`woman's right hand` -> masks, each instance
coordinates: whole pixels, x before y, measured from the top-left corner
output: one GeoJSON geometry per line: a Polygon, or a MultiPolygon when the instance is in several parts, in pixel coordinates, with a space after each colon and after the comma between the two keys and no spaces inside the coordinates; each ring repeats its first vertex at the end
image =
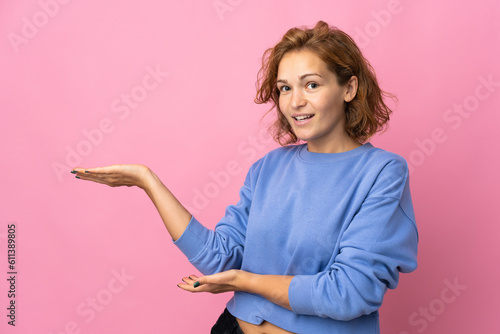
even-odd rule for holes
{"type": "Polygon", "coordinates": [[[147,166],[135,164],[131,165],[122,165],[113,165],[104,167],[92,168],[83,168],[77,167],[70,172],[77,175],[75,176],[80,179],[105,184],[112,187],[126,186],[130,187],[135,185],[145,190],[147,178],[153,175],[152,171],[147,166]]]}
{"type": "Polygon", "coordinates": [[[143,189],[150,198],[157,209],[165,225],[173,240],[177,240],[183,233],[191,220],[192,215],[182,205],[161,181],[147,166],[141,165],[114,165],[110,166],[93,168],[75,168],[70,172],[80,179],[105,184],[112,187],[127,186],[137,186],[143,189]]]}

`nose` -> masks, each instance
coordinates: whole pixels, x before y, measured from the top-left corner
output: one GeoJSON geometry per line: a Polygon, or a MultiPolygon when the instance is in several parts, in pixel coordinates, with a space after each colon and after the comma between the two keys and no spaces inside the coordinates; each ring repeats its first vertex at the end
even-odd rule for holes
{"type": "Polygon", "coordinates": [[[306,105],[306,100],[301,90],[296,89],[292,91],[291,101],[291,105],[294,109],[298,109],[306,105]]]}

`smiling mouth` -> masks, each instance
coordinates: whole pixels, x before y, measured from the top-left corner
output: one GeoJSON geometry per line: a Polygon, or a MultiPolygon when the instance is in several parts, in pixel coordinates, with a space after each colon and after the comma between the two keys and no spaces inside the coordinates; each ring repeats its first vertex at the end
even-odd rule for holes
{"type": "Polygon", "coordinates": [[[298,121],[302,121],[313,117],[315,115],[314,114],[310,115],[299,116],[291,117],[298,121]]]}

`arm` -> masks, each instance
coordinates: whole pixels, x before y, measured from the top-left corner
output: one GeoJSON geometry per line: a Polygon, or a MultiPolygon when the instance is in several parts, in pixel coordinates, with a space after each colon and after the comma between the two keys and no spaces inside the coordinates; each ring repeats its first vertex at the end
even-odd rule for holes
{"type": "Polygon", "coordinates": [[[251,188],[251,177],[248,173],[244,186],[240,190],[240,201],[235,205],[230,205],[226,210],[226,214],[216,226],[215,231],[207,228],[201,224],[187,211],[153,172],[148,167],[141,165],[115,165],[106,167],[85,169],[76,167],[72,172],[80,179],[105,184],[112,187],[125,186],[136,186],[145,190],[157,209],[175,244],[187,257],[194,266],[204,274],[209,274],[236,268],[240,268],[243,254],[243,248],[252,193],[251,188]]]}
{"type": "Polygon", "coordinates": [[[247,277],[241,290],[250,293],[257,294],[278,305],[291,310],[288,293],[289,286],[294,276],[276,275],[262,275],[250,273],[246,273],[247,277]]]}
{"type": "Polygon", "coordinates": [[[179,239],[175,240],[175,245],[185,254],[190,262],[201,272],[205,275],[212,274],[233,269],[240,269],[243,258],[244,247],[246,236],[246,231],[249,213],[252,199],[251,180],[251,174],[249,173],[246,178],[244,185],[240,189],[240,199],[236,205],[229,205],[226,209],[225,216],[219,221],[214,229],[209,229],[202,225],[193,216],[186,230],[179,239]]]}
{"type": "Polygon", "coordinates": [[[136,186],[144,190],[150,198],[158,211],[167,229],[173,240],[177,240],[184,232],[190,221],[191,215],[174,196],[155,174],[147,166],[139,165],[114,165],[105,167],[83,169],[85,168],[75,168],[72,172],[79,179],[105,184],[112,187],[125,186],[136,186]]]}
{"type": "Polygon", "coordinates": [[[408,170],[405,162],[401,160],[392,160],[379,173],[367,196],[341,236],[338,254],[334,255],[333,261],[328,270],[314,275],[296,275],[291,282],[289,290],[289,300],[293,311],[298,314],[312,315],[340,320],[348,320],[377,311],[380,307],[387,289],[393,289],[397,286],[400,272],[407,273],[416,269],[418,236],[408,182],[408,170]]]}
{"type": "Polygon", "coordinates": [[[148,169],[150,173],[146,173],[144,190],[147,194],[155,206],[161,217],[163,222],[172,238],[175,241],[183,234],[190,221],[192,216],[187,210],[152,171],[148,169]]]}

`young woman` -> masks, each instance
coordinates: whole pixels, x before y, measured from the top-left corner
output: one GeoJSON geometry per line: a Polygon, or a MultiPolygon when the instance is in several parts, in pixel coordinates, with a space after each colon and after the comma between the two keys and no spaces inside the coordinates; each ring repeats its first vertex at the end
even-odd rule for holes
{"type": "Polygon", "coordinates": [[[291,28],[276,46],[266,51],[260,75],[256,103],[271,103],[278,113],[272,135],[283,147],[271,151],[251,166],[240,192],[240,202],[228,207],[224,216],[213,231],[205,228],[179,202],[148,167],[141,165],[117,165],[99,168],[76,168],[72,171],[78,178],[114,186],[137,186],[144,189],[156,207],[174,242],[204,276],[187,275],[178,286],[186,291],[217,293],[234,291],[234,295],[212,329],[213,333],[379,333],[379,310],[386,290],[397,286],[400,272],[407,273],[416,269],[418,236],[410,193],[407,163],[402,157],[375,147],[367,141],[388,122],[391,111],[382,100],[385,94],[379,87],[373,70],[351,38],[343,32],[321,21],[312,29],[291,28]]]}

